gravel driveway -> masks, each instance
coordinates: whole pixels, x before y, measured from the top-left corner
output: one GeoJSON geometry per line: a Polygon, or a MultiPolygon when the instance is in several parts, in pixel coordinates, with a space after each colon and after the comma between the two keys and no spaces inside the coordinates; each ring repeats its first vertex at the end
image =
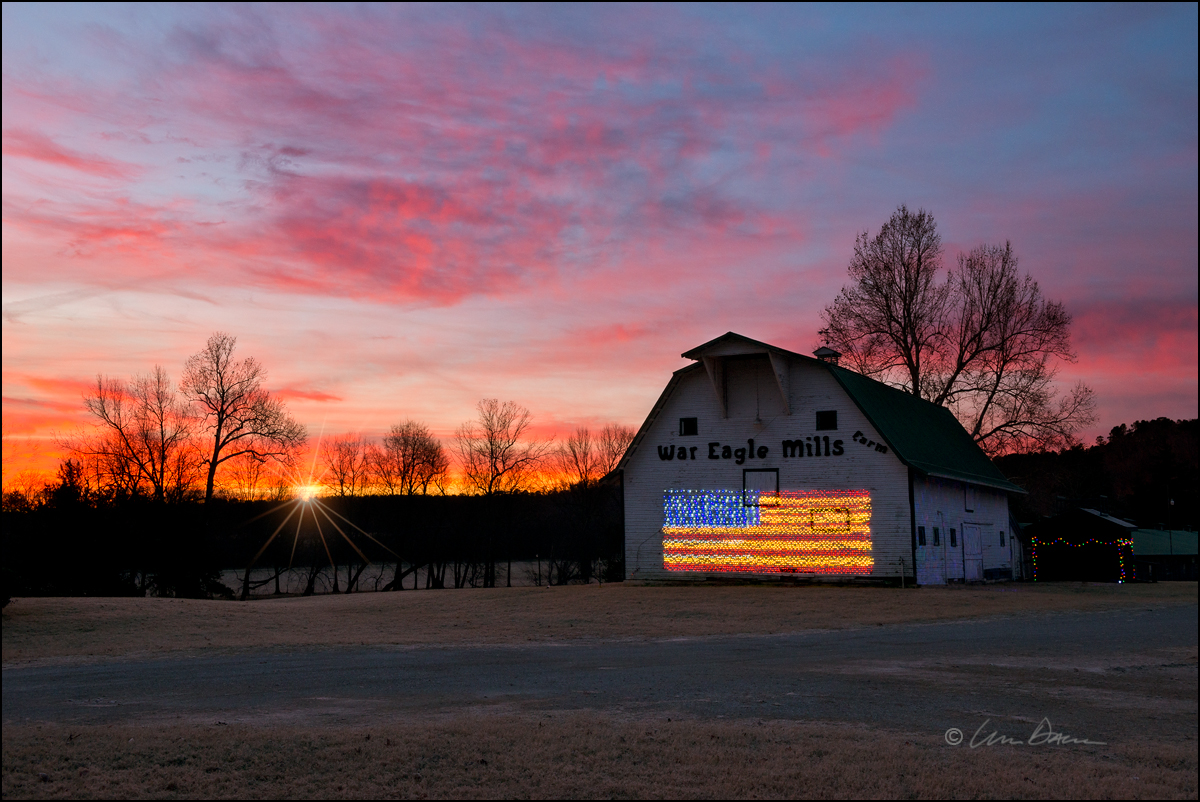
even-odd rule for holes
{"type": "Polygon", "coordinates": [[[1194,738],[1197,726],[1197,605],[1120,611],[1030,615],[923,625],[899,625],[781,635],[645,640],[599,640],[505,646],[351,647],[305,651],[270,650],[89,664],[6,668],[3,672],[4,725],[41,721],[86,724],[195,720],[253,723],[344,723],[413,720],[415,716],[592,709],[633,716],[836,720],[939,733],[956,726],[970,734],[987,719],[1004,734],[1023,738],[1045,717],[1056,731],[1103,742],[1137,738],[1139,733],[1194,738]]]}

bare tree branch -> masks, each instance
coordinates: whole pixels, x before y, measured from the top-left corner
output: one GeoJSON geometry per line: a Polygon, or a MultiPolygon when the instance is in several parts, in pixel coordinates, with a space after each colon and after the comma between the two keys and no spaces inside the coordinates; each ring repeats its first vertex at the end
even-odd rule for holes
{"type": "Polygon", "coordinates": [[[829,346],[842,351],[848,366],[951,409],[979,445],[990,455],[1020,450],[1061,447],[1072,443],[1076,431],[1094,421],[1094,399],[1091,390],[1082,384],[1055,401],[1056,362],[1075,360],[1069,340],[1071,318],[1061,303],[1044,300],[1036,280],[1021,274],[1011,245],[981,245],[957,257],[957,267],[939,284],[940,242],[932,216],[923,210],[913,215],[902,205],[875,238],[859,235],[849,272],[853,280],[823,312],[826,327],[820,332],[829,346]]]}
{"type": "Polygon", "coordinates": [[[180,500],[197,480],[200,461],[192,440],[196,422],[166,373],[159,365],[151,374],[138,376],[129,382],[98,376],[95,391],[84,398],[85,407],[96,418],[101,430],[97,435],[79,437],[67,445],[86,464],[90,464],[102,487],[123,494],[135,494],[146,488],[157,501],[180,500]]]}
{"type": "Polygon", "coordinates": [[[604,473],[602,469],[602,459],[598,441],[593,439],[589,429],[585,427],[578,427],[566,440],[551,452],[551,461],[561,480],[569,486],[591,487],[604,473]]]}
{"type": "Polygon", "coordinates": [[[283,402],[273,397],[262,385],[267,373],[252,356],[236,362],[232,357],[237,338],[219,331],[209,338],[204,349],[187,360],[180,389],[194,401],[212,441],[204,461],[208,468],[205,495],[206,502],[212,498],[218,466],[228,460],[246,453],[260,460],[289,458],[294,450],[306,441],[306,429],[288,414],[283,402]]]}
{"type": "Polygon", "coordinates": [[[445,482],[449,469],[449,461],[442,445],[424,424],[410,420],[398,425],[393,425],[383,439],[382,446],[373,446],[368,454],[373,478],[388,494],[398,495],[428,494],[431,489],[444,493],[445,482]]]}
{"type": "Polygon", "coordinates": [[[615,469],[635,437],[636,431],[633,427],[612,423],[605,426],[601,432],[598,445],[602,471],[602,475],[606,475],[615,469]]]}
{"type": "Polygon", "coordinates": [[[462,465],[464,481],[472,491],[486,495],[518,491],[527,487],[532,476],[541,466],[551,447],[551,443],[522,440],[530,422],[529,410],[511,401],[500,402],[496,399],[484,399],[477,403],[478,419],[464,423],[457,429],[455,446],[462,465]]]}
{"type": "Polygon", "coordinates": [[[321,460],[333,482],[336,494],[340,496],[356,496],[365,493],[369,483],[371,470],[370,462],[371,450],[369,444],[359,435],[353,433],[325,440],[321,445],[321,460]]]}

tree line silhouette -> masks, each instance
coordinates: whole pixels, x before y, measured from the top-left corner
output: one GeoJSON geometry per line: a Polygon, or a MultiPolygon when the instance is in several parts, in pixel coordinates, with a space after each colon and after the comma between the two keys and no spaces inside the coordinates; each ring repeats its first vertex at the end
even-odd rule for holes
{"type": "Polygon", "coordinates": [[[996,458],[996,464],[1010,479],[1028,490],[1028,495],[1011,497],[1012,510],[1020,522],[1032,522],[1079,507],[1093,508],[1148,528],[1195,529],[1200,520],[1197,494],[1200,487],[1200,421],[1159,418],[1114,426],[1107,437],[1099,436],[1091,446],[1077,445],[1055,451],[1010,454],[996,458]]]}
{"type": "Polygon", "coordinates": [[[266,372],[254,358],[234,359],[235,337],[218,332],[187,363],[177,386],[161,367],[127,381],[101,376],[83,402],[97,425],[62,440],[66,453],[54,481],[34,487],[8,487],[4,494],[4,592],[10,595],[153,595],[186,597],[247,596],[272,582],[279,593],[284,572],[303,574],[303,593],[362,591],[366,566],[375,565],[373,590],[491,587],[513,583],[513,562],[536,562],[537,574],[517,579],[550,584],[623,579],[621,488],[613,470],[634,435],[633,429],[611,423],[596,435],[581,427],[559,444],[529,437],[531,413],[516,402],[482,399],[475,418],[459,426],[451,447],[460,467],[452,476],[450,453],[422,422],[408,420],[393,427],[377,442],[356,433],[326,439],[317,445],[315,477],[300,472],[308,433],[264,386],[266,372]],[[240,570],[240,588],[221,582],[222,571],[240,570]]]}

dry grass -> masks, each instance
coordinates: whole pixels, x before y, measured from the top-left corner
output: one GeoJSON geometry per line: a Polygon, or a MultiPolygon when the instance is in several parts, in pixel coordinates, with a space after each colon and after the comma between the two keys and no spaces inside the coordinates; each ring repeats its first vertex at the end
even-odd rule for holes
{"type": "Polygon", "coordinates": [[[232,602],[144,598],[23,598],[3,610],[3,665],[25,664],[230,649],[351,645],[504,643],[589,638],[649,638],[778,633],[1017,614],[1191,604],[1197,603],[1197,583],[1168,583],[1140,585],[1062,584],[1042,585],[1006,584],[967,587],[907,589],[817,586],[716,586],[657,587],[626,584],[452,591],[411,591],[232,602]]]}
{"type": "Polygon", "coordinates": [[[588,713],[559,713],[539,716],[471,715],[359,729],[295,730],[213,725],[166,727],[5,727],[3,743],[3,798],[344,798],[543,797],[594,798],[652,797],[1127,798],[1195,798],[1197,793],[1197,741],[1102,746],[950,748],[938,734],[915,735],[849,725],[768,721],[629,720],[588,713]]]}

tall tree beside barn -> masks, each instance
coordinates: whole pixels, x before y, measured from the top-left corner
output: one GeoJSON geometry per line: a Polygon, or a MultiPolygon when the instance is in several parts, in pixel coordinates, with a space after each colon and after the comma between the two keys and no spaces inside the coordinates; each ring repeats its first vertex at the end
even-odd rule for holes
{"type": "Polygon", "coordinates": [[[546,555],[549,561],[548,582],[562,584],[576,578],[589,583],[592,577],[605,578],[605,564],[615,563],[610,534],[612,487],[605,489],[602,480],[614,470],[635,436],[635,431],[630,427],[610,422],[595,435],[588,427],[578,427],[552,452],[551,461],[562,491],[556,495],[564,517],[571,521],[554,547],[546,555]]]}
{"type": "Polygon", "coordinates": [[[286,461],[307,441],[306,429],[291,417],[282,401],[271,395],[264,385],[266,371],[252,356],[236,361],[233,355],[237,338],[224,332],[215,332],[201,351],[191,356],[186,362],[181,388],[194,404],[202,421],[201,430],[206,434],[205,463],[207,470],[205,501],[212,499],[217,471],[220,465],[231,459],[244,455],[260,461],[275,460],[286,461]]]}
{"type": "Polygon", "coordinates": [[[614,423],[605,425],[598,435],[593,435],[588,427],[577,427],[571,435],[552,452],[552,462],[561,480],[568,486],[592,486],[615,468],[635,435],[635,430],[630,427],[614,423]]]}
{"type": "Polygon", "coordinates": [[[587,427],[577,427],[573,433],[568,436],[567,440],[556,448],[552,455],[552,461],[561,481],[568,487],[579,485],[589,487],[603,475],[599,445],[587,427]]]}
{"type": "Polygon", "coordinates": [[[914,213],[902,204],[874,237],[865,231],[857,237],[849,270],[851,281],[823,311],[821,336],[853,369],[951,409],[978,444],[989,454],[1058,448],[1074,443],[1076,433],[1095,419],[1093,391],[1081,382],[1061,393],[1055,381],[1061,363],[1074,361],[1070,335],[1071,317],[1061,302],[1046,300],[1033,277],[1021,274],[1011,245],[982,245],[956,257],[956,267],[943,271],[941,239],[932,214],[922,209],[914,213]]]}

